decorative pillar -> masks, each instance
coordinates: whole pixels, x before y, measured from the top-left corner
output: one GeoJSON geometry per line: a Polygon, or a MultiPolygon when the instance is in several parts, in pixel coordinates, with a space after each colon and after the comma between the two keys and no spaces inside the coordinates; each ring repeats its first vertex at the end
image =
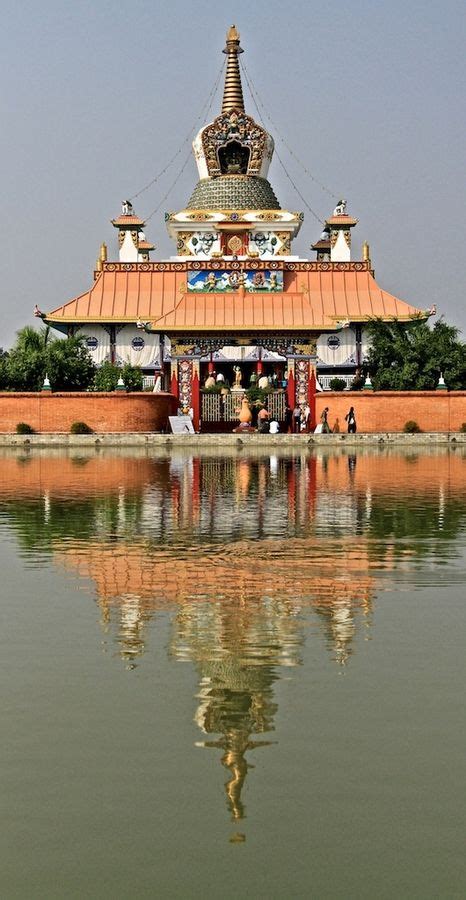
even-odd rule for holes
{"type": "Polygon", "coordinates": [[[198,360],[194,360],[193,363],[193,371],[191,387],[191,406],[193,413],[193,417],[192,417],[194,429],[197,433],[200,429],[200,383],[199,370],[200,364],[198,360]]]}
{"type": "Polygon", "coordinates": [[[113,324],[110,327],[110,362],[115,366],[116,358],[116,328],[113,324]]]}
{"type": "Polygon", "coordinates": [[[177,360],[177,393],[179,406],[186,415],[192,410],[193,426],[196,432],[199,430],[200,420],[200,380],[199,376],[200,360],[191,358],[187,358],[177,360]]]}
{"type": "Polygon", "coordinates": [[[170,393],[179,399],[178,380],[178,360],[172,356],[171,361],[170,367],[171,371],[170,380],[170,393]]]}
{"type": "Polygon", "coordinates": [[[311,410],[308,423],[308,427],[309,431],[314,431],[316,424],[316,368],[315,364],[310,363],[310,374],[308,386],[308,404],[311,410]]]}
{"type": "Polygon", "coordinates": [[[360,325],[357,325],[355,329],[356,337],[356,364],[358,369],[362,366],[362,329],[360,325]]]}
{"type": "Polygon", "coordinates": [[[212,375],[214,373],[215,369],[215,365],[213,361],[213,354],[211,351],[208,366],[208,375],[212,375]]]}
{"type": "Polygon", "coordinates": [[[296,386],[295,391],[295,395],[296,401],[299,406],[303,407],[307,404],[309,395],[310,365],[309,359],[301,358],[297,358],[295,361],[295,382],[296,386]]]}
{"type": "Polygon", "coordinates": [[[287,369],[288,373],[287,378],[287,400],[288,406],[292,409],[294,409],[296,402],[295,378],[294,375],[294,359],[287,359],[287,369]]]}
{"type": "Polygon", "coordinates": [[[262,352],[262,348],[259,348],[259,352],[258,359],[256,365],[256,373],[259,377],[262,374],[263,370],[262,352]]]}

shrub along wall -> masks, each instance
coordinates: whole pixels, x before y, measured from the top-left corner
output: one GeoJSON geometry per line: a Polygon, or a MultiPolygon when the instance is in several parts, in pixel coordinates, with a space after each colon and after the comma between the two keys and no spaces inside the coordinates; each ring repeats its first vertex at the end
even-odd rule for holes
{"type": "Polygon", "coordinates": [[[316,394],[316,417],[318,422],[324,406],[329,406],[328,421],[332,430],[336,427],[342,432],[348,430],[345,418],[350,406],[354,407],[358,432],[379,433],[402,432],[406,421],[415,421],[423,432],[452,432],[459,431],[463,422],[466,422],[466,391],[449,392],[445,391],[413,392],[362,392],[324,392],[316,394]]]}
{"type": "Polygon", "coordinates": [[[0,433],[15,433],[18,422],[28,423],[36,432],[55,433],[69,433],[72,423],[79,421],[84,422],[91,427],[93,431],[103,433],[148,432],[165,430],[168,416],[176,411],[177,401],[170,393],[90,393],[86,392],[48,393],[18,393],[0,392],[0,433]]]}

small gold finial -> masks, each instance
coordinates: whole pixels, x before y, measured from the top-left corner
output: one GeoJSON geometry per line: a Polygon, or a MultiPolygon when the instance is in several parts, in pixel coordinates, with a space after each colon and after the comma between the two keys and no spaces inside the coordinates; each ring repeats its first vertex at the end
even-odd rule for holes
{"type": "Polygon", "coordinates": [[[102,261],[100,257],[98,257],[96,261],[95,270],[96,271],[102,271],[103,266],[102,261]]]}
{"type": "Polygon", "coordinates": [[[227,43],[231,41],[237,41],[239,44],[240,39],[240,35],[236,27],[236,25],[232,25],[227,32],[227,36],[226,37],[227,43]]]}
{"type": "Polygon", "coordinates": [[[107,246],[105,242],[104,241],[101,245],[100,250],[100,259],[103,263],[107,261],[107,246]]]}
{"type": "Polygon", "coordinates": [[[363,256],[363,260],[370,263],[370,248],[369,244],[366,240],[363,244],[362,253],[363,256]]]}

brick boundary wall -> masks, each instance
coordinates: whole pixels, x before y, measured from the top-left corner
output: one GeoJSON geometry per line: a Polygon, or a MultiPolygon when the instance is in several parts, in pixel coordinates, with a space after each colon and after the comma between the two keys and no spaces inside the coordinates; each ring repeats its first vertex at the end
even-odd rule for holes
{"type": "MultiPolygon", "coordinates": [[[[14,434],[18,423],[26,422],[38,433],[69,434],[72,422],[83,421],[97,433],[135,433],[165,431],[168,415],[176,413],[177,399],[168,393],[99,393],[77,392],[55,393],[22,393],[0,392],[0,433],[14,434]]],[[[415,420],[423,432],[438,433],[458,432],[466,418],[466,391],[450,392],[443,391],[421,392],[324,392],[316,394],[316,416],[318,422],[324,406],[329,406],[328,420],[332,430],[336,425],[342,433],[348,429],[344,418],[352,404],[355,410],[358,433],[400,433],[408,420],[415,420]]]]}
{"type": "Polygon", "coordinates": [[[361,392],[319,392],[316,396],[316,418],[318,423],[324,407],[329,407],[328,421],[331,428],[343,432],[347,431],[346,415],[350,407],[354,406],[358,433],[389,433],[402,432],[405,423],[411,420],[416,421],[423,432],[439,433],[458,432],[462,424],[466,422],[466,391],[386,392],[359,391],[361,392]]]}
{"type": "Polygon", "coordinates": [[[79,421],[84,422],[97,433],[130,433],[162,431],[166,429],[168,416],[177,411],[177,399],[168,393],[124,392],[102,393],[98,392],[20,393],[0,392],[0,433],[15,433],[17,424],[23,422],[29,425],[38,433],[69,433],[72,423],[79,421]]]}

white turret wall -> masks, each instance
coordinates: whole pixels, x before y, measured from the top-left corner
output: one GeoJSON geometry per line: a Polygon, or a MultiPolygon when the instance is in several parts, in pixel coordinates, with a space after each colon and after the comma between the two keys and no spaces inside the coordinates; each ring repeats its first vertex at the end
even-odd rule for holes
{"type": "MultiPolygon", "coordinates": [[[[338,230],[337,234],[337,238],[334,245],[332,241],[331,252],[331,262],[347,262],[351,261],[351,251],[346,239],[344,230],[338,230]]],[[[335,233],[333,231],[332,238],[335,233]]]]}
{"type": "Polygon", "coordinates": [[[138,262],[138,247],[135,245],[130,231],[126,231],[124,239],[119,252],[119,262],[138,262]]]}

